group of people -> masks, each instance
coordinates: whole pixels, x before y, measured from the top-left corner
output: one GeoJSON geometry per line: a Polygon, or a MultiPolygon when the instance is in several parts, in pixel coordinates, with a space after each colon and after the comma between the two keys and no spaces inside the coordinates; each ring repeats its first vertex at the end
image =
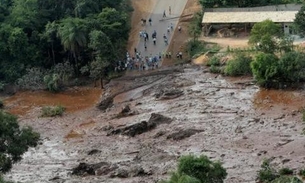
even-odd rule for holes
{"type": "MultiPolygon", "coordinates": [[[[172,57],[172,53],[170,52],[157,52],[159,53],[154,55],[151,53],[148,56],[147,52],[151,52],[151,48],[150,50],[147,49],[148,45],[150,45],[157,46],[158,42],[158,39],[157,34],[162,41],[162,38],[166,47],[169,43],[169,35],[170,37],[172,31],[174,31],[174,25],[173,23],[169,23],[165,28],[164,32],[160,34],[155,29],[151,32],[146,31],[145,29],[139,32],[140,39],[142,43],[144,46],[144,51],[141,52],[146,54],[142,55],[140,51],[139,52],[137,48],[134,48],[134,54],[130,55],[127,51],[126,55],[126,59],[118,64],[118,67],[115,69],[122,70],[146,70],[158,68],[162,59],[167,58],[171,59],[172,57]]],[[[141,21],[143,26],[147,27],[146,23],[146,19],[141,18],[141,21]]],[[[153,26],[153,22],[152,18],[149,18],[148,21],[150,26],[153,26]]],[[[176,56],[178,58],[182,58],[182,52],[178,52],[176,56]]],[[[171,7],[169,6],[168,12],[170,16],[171,14],[171,7]]],[[[166,12],[164,9],[163,18],[166,17],[166,12]]],[[[181,32],[181,28],[182,27],[178,26],[178,31],[181,32]]]]}
{"type": "Polygon", "coordinates": [[[123,61],[119,61],[116,67],[115,68],[116,71],[129,70],[140,70],[138,71],[146,70],[157,69],[159,66],[162,57],[161,53],[154,55],[151,54],[148,56],[143,57],[139,51],[135,48],[134,47],[135,55],[136,56],[131,56],[128,51],[126,54],[126,59],[123,61]]]}

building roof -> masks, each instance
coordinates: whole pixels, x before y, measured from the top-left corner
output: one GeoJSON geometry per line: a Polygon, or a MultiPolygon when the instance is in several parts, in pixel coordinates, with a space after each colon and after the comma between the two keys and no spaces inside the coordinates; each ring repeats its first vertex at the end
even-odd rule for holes
{"type": "Polygon", "coordinates": [[[263,21],[269,19],[273,21],[273,22],[277,22],[286,23],[293,22],[298,11],[255,11],[253,12],[205,12],[202,21],[202,23],[254,23],[263,21]]]}

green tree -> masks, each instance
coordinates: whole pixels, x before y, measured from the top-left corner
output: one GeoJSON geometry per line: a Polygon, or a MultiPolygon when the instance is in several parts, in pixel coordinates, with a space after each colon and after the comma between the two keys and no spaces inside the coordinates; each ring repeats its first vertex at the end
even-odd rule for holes
{"type": "Polygon", "coordinates": [[[201,33],[202,32],[201,28],[202,28],[201,24],[201,20],[203,15],[200,11],[199,13],[196,13],[188,28],[189,35],[192,37],[194,42],[197,40],[201,33]]]}
{"type": "Polygon", "coordinates": [[[303,81],[305,80],[305,69],[304,71],[305,65],[305,53],[297,52],[290,52],[286,53],[280,58],[278,63],[279,67],[279,75],[281,79],[279,80],[282,82],[294,83],[298,82],[303,81]]]}
{"type": "Polygon", "coordinates": [[[246,55],[247,54],[240,53],[236,55],[235,56],[232,60],[230,60],[228,61],[226,66],[224,72],[226,75],[234,76],[245,75],[251,75],[252,73],[250,63],[251,65],[252,59],[251,57],[246,55]]]}
{"type": "Polygon", "coordinates": [[[255,58],[253,62],[251,62],[251,66],[252,72],[258,84],[261,86],[267,87],[267,88],[271,86],[271,84],[276,83],[279,81],[279,75],[278,58],[273,54],[259,53],[255,58]]]}
{"type": "Polygon", "coordinates": [[[202,156],[198,157],[191,155],[187,155],[189,156],[184,156],[180,158],[178,166],[178,172],[181,176],[185,174],[189,176],[193,177],[197,179],[202,183],[223,183],[224,179],[226,178],[227,174],[226,170],[223,168],[220,162],[213,162],[206,156],[202,156]]]}
{"type": "Polygon", "coordinates": [[[278,48],[278,40],[282,38],[283,34],[279,25],[276,24],[270,20],[265,20],[265,21],[254,24],[250,34],[249,44],[256,46],[260,50],[267,53],[271,53],[275,52],[278,48]]]}
{"type": "Polygon", "coordinates": [[[30,127],[20,128],[17,122],[17,118],[13,115],[0,110],[0,173],[4,173],[8,172],[11,168],[12,164],[20,160],[23,153],[27,151],[29,147],[34,147],[37,145],[39,138],[39,134],[33,131],[30,127]]]}
{"type": "Polygon", "coordinates": [[[79,66],[78,61],[80,54],[81,49],[86,46],[87,42],[86,25],[84,20],[83,19],[75,18],[66,18],[61,21],[59,25],[58,31],[58,35],[65,50],[69,52],[69,58],[73,57],[74,59],[75,73],[78,74],[78,70],[79,66]]]}
{"type": "Polygon", "coordinates": [[[301,35],[305,36],[305,5],[303,5],[296,15],[294,20],[294,24],[296,29],[301,35]]]}
{"type": "Polygon", "coordinates": [[[95,80],[100,79],[101,87],[103,90],[103,80],[102,82],[103,76],[104,78],[107,73],[106,72],[106,68],[110,65],[111,61],[115,60],[114,50],[110,40],[106,34],[101,31],[96,30],[91,32],[89,36],[90,38],[89,48],[93,49],[94,60],[90,65],[90,77],[94,78],[95,80]]]}

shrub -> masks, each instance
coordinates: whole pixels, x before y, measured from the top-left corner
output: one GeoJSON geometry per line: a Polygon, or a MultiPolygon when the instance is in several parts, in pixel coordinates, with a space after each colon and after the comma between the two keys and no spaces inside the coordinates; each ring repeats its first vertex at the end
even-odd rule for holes
{"type": "Polygon", "coordinates": [[[35,90],[38,89],[43,89],[45,88],[44,81],[44,77],[46,73],[47,72],[40,68],[30,68],[26,69],[26,74],[22,76],[22,77],[17,80],[17,84],[20,88],[25,89],[35,90]]]}
{"type": "Polygon", "coordinates": [[[225,68],[224,73],[227,75],[231,76],[248,75],[252,74],[250,63],[252,62],[252,58],[241,53],[239,54],[237,54],[233,60],[228,61],[228,62],[225,68]]]}
{"type": "Polygon", "coordinates": [[[293,174],[293,170],[288,168],[283,168],[279,170],[279,174],[282,175],[292,175],[293,174]]]}
{"type": "Polygon", "coordinates": [[[210,58],[207,63],[207,66],[219,66],[220,64],[220,57],[218,56],[214,56],[210,58]]]}
{"type": "Polygon", "coordinates": [[[270,182],[272,183],[302,183],[302,181],[296,177],[292,176],[281,176],[277,178],[274,180],[270,182]]]}
{"type": "Polygon", "coordinates": [[[199,180],[203,183],[222,183],[225,178],[226,178],[227,174],[226,170],[223,168],[220,162],[214,162],[210,161],[208,157],[204,156],[196,157],[192,155],[187,155],[189,156],[184,156],[180,158],[178,166],[178,173],[182,175],[185,174],[189,176],[193,177],[199,180]]]}
{"type": "Polygon", "coordinates": [[[44,117],[48,117],[61,116],[65,110],[66,109],[62,106],[58,105],[56,106],[46,106],[42,107],[42,115],[40,116],[44,117]]]}
{"type": "Polygon", "coordinates": [[[305,53],[297,52],[287,52],[289,53],[285,53],[279,60],[278,65],[279,74],[281,77],[281,82],[297,82],[304,81],[305,79],[305,70],[304,72],[305,65],[305,61],[304,63],[305,57],[305,53]]]}
{"type": "Polygon", "coordinates": [[[0,108],[1,110],[4,106],[4,104],[2,100],[0,98],[0,108]]]}
{"type": "Polygon", "coordinates": [[[301,169],[299,172],[299,175],[305,177],[305,169],[301,169]]]}
{"type": "Polygon", "coordinates": [[[259,86],[269,87],[271,84],[279,81],[278,61],[278,58],[273,54],[260,53],[255,57],[254,61],[251,62],[251,69],[254,76],[259,86]]]}
{"type": "Polygon", "coordinates": [[[204,43],[197,40],[193,41],[193,40],[189,41],[188,40],[187,47],[187,51],[189,55],[191,58],[195,55],[197,54],[201,54],[204,53],[205,48],[205,44],[204,43]]]}
{"type": "Polygon", "coordinates": [[[270,182],[274,180],[279,177],[279,176],[276,171],[276,170],[273,169],[270,165],[270,161],[268,160],[264,160],[261,166],[261,170],[259,170],[257,179],[261,182],[270,182]]]}
{"type": "Polygon", "coordinates": [[[213,73],[221,73],[221,68],[217,66],[213,65],[210,67],[210,72],[213,73]]]}
{"type": "Polygon", "coordinates": [[[60,91],[59,90],[60,87],[59,86],[60,78],[58,74],[49,74],[44,77],[44,82],[47,87],[49,91],[54,92],[60,91]]]}

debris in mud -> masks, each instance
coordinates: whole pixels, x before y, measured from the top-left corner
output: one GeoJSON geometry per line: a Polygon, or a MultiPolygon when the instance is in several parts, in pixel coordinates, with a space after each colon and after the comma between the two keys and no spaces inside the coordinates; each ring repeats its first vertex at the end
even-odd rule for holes
{"type": "Polygon", "coordinates": [[[131,110],[129,105],[126,105],[119,114],[116,115],[116,118],[121,118],[134,115],[138,114],[138,112],[137,111],[133,111],[131,110]]]}
{"type": "Polygon", "coordinates": [[[138,123],[122,128],[115,129],[111,131],[107,134],[107,136],[112,135],[120,134],[125,135],[132,137],[134,137],[136,135],[141,134],[150,130],[156,127],[156,124],[149,124],[148,122],[144,121],[138,123]]]}
{"type": "Polygon", "coordinates": [[[87,175],[106,175],[111,172],[117,169],[119,167],[115,164],[113,165],[107,162],[101,162],[99,163],[93,164],[81,163],[76,167],[72,169],[72,175],[84,176],[87,175]]]}
{"type": "Polygon", "coordinates": [[[159,92],[155,94],[156,99],[163,100],[167,100],[177,98],[183,95],[183,90],[178,89],[174,88],[170,89],[164,89],[163,91],[163,89],[159,91],[159,92]]]}
{"type": "Polygon", "coordinates": [[[138,135],[144,133],[153,129],[158,125],[163,124],[167,124],[171,123],[172,119],[164,116],[160,114],[152,113],[150,118],[148,121],[144,121],[122,128],[115,129],[111,131],[106,136],[118,134],[126,135],[132,137],[133,137],[136,135],[138,135]]]}
{"type": "Polygon", "coordinates": [[[66,181],[58,176],[56,176],[48,180],[53,182],[60,183],[64,182],[66,181]]]}
{"type": "Polygon", "coordinates": [[[177,132],[175,132],[167,136],[167,139],[180,140],[187,138],[197,133],[203,132],[205,130],[189,129],[183,130],[185,129],[181,130],[177,132]]]}
{"type": "Polygon", "coordinates": [[[106,98],[101,101],[97,106],[97,108],[104,111],[105,110],[109,108],[113,105],[114,96],[110,96],[106,98]]]}
{"type": "Polygon", "coordinates": [[[95,149],[93,149],[89,151],[88,154],[88,155],[92,155],[100,153],[102,151],[95,149]]]}
{"type": "Polygon", "coordinates": [[[153,138],[157,138],[162,136],[167,132],[163,131],[160,131],[156,133],[153,138]]]}
{"type": "Polygon", "coordinates": [[[152,175],[152,172],[150,171],[146,172],[141,166],[131,166],[133,167],[120,168],[118,169],[109,176],[112,178],[116,177],[123,178],[134,177],[143,176],[152,175]]]}
{"type": "Polygon", "coordinates": [[[152,113],[150,119],[147,121],[150,123],[154,123],[158,125],[161,124],[170,124],[172,121],[172,119],[168,117],[164,116],[160,114],[154,113],[152,113]]]}

